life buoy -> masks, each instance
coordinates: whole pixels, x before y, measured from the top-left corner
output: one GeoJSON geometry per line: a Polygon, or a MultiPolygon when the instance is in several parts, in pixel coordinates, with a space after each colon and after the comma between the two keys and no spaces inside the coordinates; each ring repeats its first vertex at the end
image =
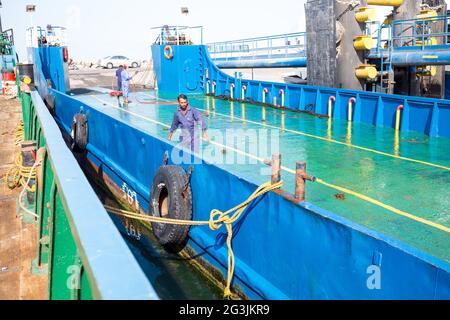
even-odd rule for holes
{"type": "MultiPolygon", "coordinates": [[[[161,217],[182,220],[192,220],[192,195],[189,183],[185,172],[180,166],[164,165],[159,168],[154,177],[151,190],[150,199],[150,210],[152,215],[156,217],[161,217]]],[[[171,252],[179,252],[184,248],[187,242],[190,226],[158,223],[152,223],[153,232],[159,243],[167,250],[171,252]]]]}
{"type": "Polygon", "coordinates": [[[63,47],[63,58],[64,62],[68,62],[69,58],[68,49],[67,47],[63,47]]]}
{"type": "Polygon", "coordinates": [[[70,134],[72,141],[71,147],[73,151],[84,151],[87,145],[88,135],[88,130],[87,115],[80,112],[75,115],[72,122],[71,128],[71,132],[70,134]]]}
{"type": "Polygon", "coordinates": [[[166,45],[164,48],[164,54],[165,58],[169,60],[173,58],[173,50],[171,46],[170,45],[166,45]]]}

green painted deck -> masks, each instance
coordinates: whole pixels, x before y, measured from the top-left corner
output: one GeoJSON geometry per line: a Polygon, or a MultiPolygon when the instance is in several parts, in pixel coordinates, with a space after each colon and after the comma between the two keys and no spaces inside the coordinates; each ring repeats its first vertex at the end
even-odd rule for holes
{"type": "MultiPolygon", "coordinates": [[[[269,159],[275,148],[267,154],[258,154],[258,147],[251,135],[256,132],[265,135],[263,130],[268,130],[269,139],[265,145],[271,145],[270,132],[279,137],[279,151],[282,156],[282,165],[289,170],[282,170],[282,178],[285,182],[283,189],[293,194],[295,183],[293,171],[297,160],[306,160],[308,173],[328,183],[345,188],[391,207],[391,209],[369,202],[364,199],[320,183],[307,182],[306,200],[311,203],[378,232],[382,233],[450,263],[450,138],[433,138],[417,133],[402,133],[396,136],[394,129],[374,127],[370,125],[316,117],[311,115],[286,110],[283,117],[281,109],[266,107],[266,123],[261,122],[263,106],[226,101],[203,96],[190,96],[190,105],[202,111],[211,110],[207,120],[211,144],[202,143],[203,158],[208,161],[227,160],[238,155],[233,149],[239,149],[240,163],[223,163],[217,165],[259,184],[270,181],[270,169],[252,156],[269,159]],[[253,129],[248,131],[240,131],[237,141],[222,141],[221,136],[231,129],[253,129]],[[407,217],[397,213],[395,209],[411,215],[407,217]],[[242,156],[243,152],[251,156],[242,156]]],[[[104,91],[77,95],[78,99],[118,119],[158,137],[166,138],[174,113],[177,109],[176,96],[158,96],[154,91],[132,93],[128,107],[119,106],[117,98],[111,97],[104,91]]],[[[257,138],[258,143],[263,142],[260,134],[257,138]]],[[[177,141],[176,134],[173,141],[177,141]]]]}

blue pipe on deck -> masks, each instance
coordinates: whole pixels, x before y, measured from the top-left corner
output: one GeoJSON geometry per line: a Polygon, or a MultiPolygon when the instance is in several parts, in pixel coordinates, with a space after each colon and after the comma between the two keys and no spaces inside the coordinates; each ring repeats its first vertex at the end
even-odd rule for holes
{"type": "Polygon", "coordinates": [[[290,57],[288,58],[268,58],[260,59],[256,58],[252,59],[241,59],[243,58],[227,60],[214,59],[215,64],[221,69],[234,68],[275,68],[298,67],[307,67],[307,57],[290,57]]]}
{"type": "Polygon", "coordinates": [[[391,60],[393,65],[400,66],[428,65],[450,65],[450,50],[420,50],[414,51],[400,50],[392,52],[391,60]]]}

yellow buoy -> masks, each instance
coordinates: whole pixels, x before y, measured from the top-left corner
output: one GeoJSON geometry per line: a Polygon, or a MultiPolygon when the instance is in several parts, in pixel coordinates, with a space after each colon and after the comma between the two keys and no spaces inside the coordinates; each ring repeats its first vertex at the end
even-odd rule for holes
{"type": "Polygon", "coordinates": [[[418,66],[416,69],[416,75],[420,77],[425,76],[435,76],[437,73],[437,66],[418,66]]]}
{"type": "Polygon", "coordinates": [[[355,73],[356,77],[359,79],[373,80],[377,78],[378,72],[374,65],[364,64],[362,64],[356,68],[355,73]]]}
{"type": "Polygon", "coordinates": [[[369,5],[373,5],[388,6],[392,6],[397,7],[403,4],[404,0],[368,0],[367,3],[369,5]]]}
{"type": "MultiPolygon", "coordinates": [[[[420,10],[420,12],[417,16],[416,15],[417,19],[427,20],[431,18],[439,16],[438,15],[438,13],[434,10],[420,10]]],[[[434,18],[433,20],[435,20],[434,18]]]]}
{"type": "Polygon", "coordinates": [[[374,39],[370,36],[362,35],[358,36],[357,35],[355,39],[354,40],[354,48],[357,50],[369,50],[375,47],[375,43],[374,39]]]}
{"type": "Polygon", "coordinates": [[[32,80],[29,76],[24,76],[23,78],[23,82],[27,85],[31,84],[32,80]]]}
{"type": "Polygon", "coordinates": [[[376,10],[373,8],[366,7],[363,7],[359,8],[355,15],[356,20],[361,23],[367,22],[368,21],[372,21],[376,19],[376,10]]]}

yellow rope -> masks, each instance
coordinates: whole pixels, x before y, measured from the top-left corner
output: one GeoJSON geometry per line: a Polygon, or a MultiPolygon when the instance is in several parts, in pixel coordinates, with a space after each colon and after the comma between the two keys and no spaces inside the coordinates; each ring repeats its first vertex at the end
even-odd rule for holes
{"type": "MultiPolygon", "coordinates": [[[[6,178],[6,182],[9,189],[14,189],[18,187],[25,186],[28,188],[27,182],[27,178],[36,179],[36,167],[27,167],[22,165],[22,155],[19,150],[15,158],[14,165],[7,171],[6,178]]],[[[14,132],[15,141],[15,145],[20,145],[24,140],[24,124],[22,120],[21,120],[16,128],[14,132]]],[[[30,190],[33,192],[35,191],[34,185],[30,190]]]]}
{"type": "MultiPolygon", "coordinates": [[[[408,218],[413,220],[436,228],[442,230],[446,232],[450,232],[449,228],[439,224],[433,222],[402,211],[391,206],[369,197],[346,188],[335,185],[328,183],[320,179],[316,179],[317,182],[331,188],[341,191],[346,192],[354,196],[371,203],[381,207],[387,210],[396,214],[401,215],[408,218]]],[[[142,119],[144,119],[156,124],[169,128],[170,126],[152,119],[127,110],[124,110],[94,96],[91,97],[114,108],[119,109],[123,111],[131,114],[142,119]]],[[[210,144],[216,145],[221,147],[249,157],[257,160],[262,163],[266,160],[261,158],[240,150],[232,147],[215,142],[209,141],[210,144]]],[[[285,171],[290,173],[295,174],[295,171],[286,167],[282,166],[281,169],[285,171]]]]}
{"type": "MultiPolygon", "coordinates": [[[[8,188],[12,190],[18,187],[24,186],[28,187],[26,182],[28,177],[31,177],[31,179],[36,179],[36,168],[32,167],[22,166],[22,155],[20,151],[16,156],[14,166],[9,169],[6,175],[6,180],[8,188]]],[[[34,192],[35,190],[34,186],[28,189],[34,192]]]]}
{"type": "Polygon", "coordinates": [[[398,209],[374,199],[364,195],[360,194],[348,189],[331,184],[324,181],[320,179],[316,179],[316,182],[337,190],[353,195],[361,199],[376,205],[384,208],[394,213],[405,217],[421,223],[425,224],[443,231],[448,233],[450,232],[450,228],[442,225],[411,214],[398,209]]]}
{"type": "Polygon", "coordinates": [[[15,145],[20,145],[20,143],[24,141],[24,127],[23,120],[21,120],[15,130],[14,133],[15,141],[14,139],[15,145]]]}
{"type": "Polygon", "coordinates": [[[216,231],[225,225],[228,234],[226,242],[228,250],[227,284],[224,290],[224,298],[228,299],[232,297],[231,288],[231,282],[234,274],[235,264],[234,254],[232,248],[232,239],[233,235],[232,228],[232,224],[238,220],[251,202],[257,198],[271,191],[282,188],[283,181],[273,184],[270,182],[265,183],[258,187],[254,193],[248,197],[248,199],[236,206],[224,212],[214,209],[210,212],[210,217],[209,221],[196,221],[172,219],[138,214],[134,212],[123,210],[108,206],[105,206],[105,209],[114,214],[125,217],[138,220],[151,222],[181,225],[208,225],[212,231],[216,231]]]}

